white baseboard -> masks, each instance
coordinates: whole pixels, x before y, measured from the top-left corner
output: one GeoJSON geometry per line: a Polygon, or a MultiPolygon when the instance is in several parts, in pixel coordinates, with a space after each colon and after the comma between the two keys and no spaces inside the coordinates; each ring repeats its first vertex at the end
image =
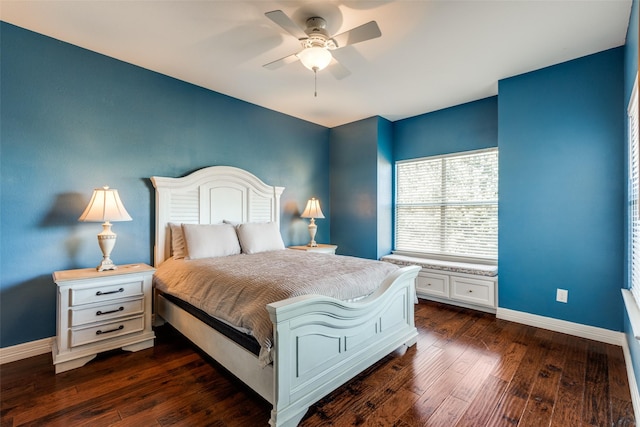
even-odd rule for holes
{"type": "Polygon", "coordinates": [[[54,339],[56,338],[51,337],[12,346],[0,348],[0,364],[8,363],[51,352],[54,339]]]}
{"type": "Polygon", "coordinates": [[[626,337],[624,333],[597,327],[590,326],[553,318],[502,308],[498,308],[496,314],[497,318],[502,319],[563,333],[593,340],[610,344],[622,346],[626,343],[626,337]]]}

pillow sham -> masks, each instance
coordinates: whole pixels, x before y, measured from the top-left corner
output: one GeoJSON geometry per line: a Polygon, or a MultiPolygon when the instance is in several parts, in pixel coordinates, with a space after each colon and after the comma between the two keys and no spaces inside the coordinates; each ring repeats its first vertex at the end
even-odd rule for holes
{"type": "Polygon", "coordinates": [[[235,230],[233,226],[226,224],[182,224],[182,228],[186,247],[186,259],[197,259],[226,256],[240,254],[241,250],[235,230]]]}
{"type": "Polygon", "coordinates": [[[169,223],[170,230],[171,234],[171,254],[174,259],[181,259],[185,257],[186,253],[186,249],[185,245],[184,236],[181,224],[169,223]]]}
{"type": "Polygon", "coordinates": [[[266,223],[247,223],[239,224],[236,228],[237,235],[243,253],[250,254],[268,251],[284,249],[285,247],[278,226],[275,222],[270,222],[266,223]]]}

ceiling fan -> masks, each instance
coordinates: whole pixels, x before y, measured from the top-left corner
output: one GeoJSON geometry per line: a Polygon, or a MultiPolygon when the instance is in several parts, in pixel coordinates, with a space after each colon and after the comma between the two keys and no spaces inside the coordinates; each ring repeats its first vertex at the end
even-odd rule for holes
{"type": "MultiPolygon", "coordinates": [[[[303,49],[296,53],[266,64],[265,68],[272,70],[299,60],[307,68],[315,73],[325,68],[333,62],[338,62],[332,57],[331,51],[382,36],[376,21],[372,21],[332,37],[327,32],[325,19],[315,16],[306,19],[306,29],[302,29],[280,10],[265,12],[266,16],[300,41],[303,49]]],[[[350,74],[344,67],[341,74],[336,74],[338,79],[350,74]]]]}

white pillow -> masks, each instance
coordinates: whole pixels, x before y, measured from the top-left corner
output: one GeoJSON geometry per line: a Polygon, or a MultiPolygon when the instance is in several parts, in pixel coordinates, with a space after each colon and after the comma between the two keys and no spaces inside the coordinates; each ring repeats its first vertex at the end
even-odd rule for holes
{"type": "Polygon", "coordinates": [[[187,253],[186,259],[195,259],[217,257],[240,254],[240,247],[234,227],[227,224],[182,224],[182,228],[186,245],[187,253]]]}
{"type": "Polygon", "coordinates": [[[181,224],[169,223],[170,230],[171,234],[171,254],[174,259],[179,259],[184,258],[186,254],[186,250],[183,232],[181,224]]]}
{"type": "Polygon", "coordinates": [[[267,251],[285,249],[284,244],[277,224],[273,222],[267,223],[244,223],[237,226],[236,229],[238,237],[243,253],[250,254],[267,251]]]}

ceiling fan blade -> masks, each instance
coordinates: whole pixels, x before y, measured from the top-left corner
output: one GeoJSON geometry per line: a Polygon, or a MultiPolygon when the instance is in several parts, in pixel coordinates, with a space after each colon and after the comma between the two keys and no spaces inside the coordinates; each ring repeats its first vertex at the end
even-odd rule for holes
{"type": "Polygon", "coordinates": [[[295,37],[299,40],[308,38],[308,35],[296,24],[281,10],[273,10],[275,11],[266,12],[265,15],[275,23],[281,27],[286,31],[295,37]]]}
{"type": "Polygon", "coordinates": [[[380,29],[375,21],[371,21],[367,23],[337,35],[333,39],[337,48],[340,48],[375,38],[380,37],[381,33],[380,29]]]}
{"type": "Polygon", "coordinates": [[[298,61],[299,59],[296,54],[292,54],[292,55],[287,56],[263,65],[263,67],[270,70],[274,70],[279,68],[285,65],[298,61]]]}
{"type": "Polygon", "coordinates": [[[352,73],[338,61],[334,57],[331,62],[327,68],[328,71],[333,75],[335,79],[340,80],[349,76],[352,73]]]}

